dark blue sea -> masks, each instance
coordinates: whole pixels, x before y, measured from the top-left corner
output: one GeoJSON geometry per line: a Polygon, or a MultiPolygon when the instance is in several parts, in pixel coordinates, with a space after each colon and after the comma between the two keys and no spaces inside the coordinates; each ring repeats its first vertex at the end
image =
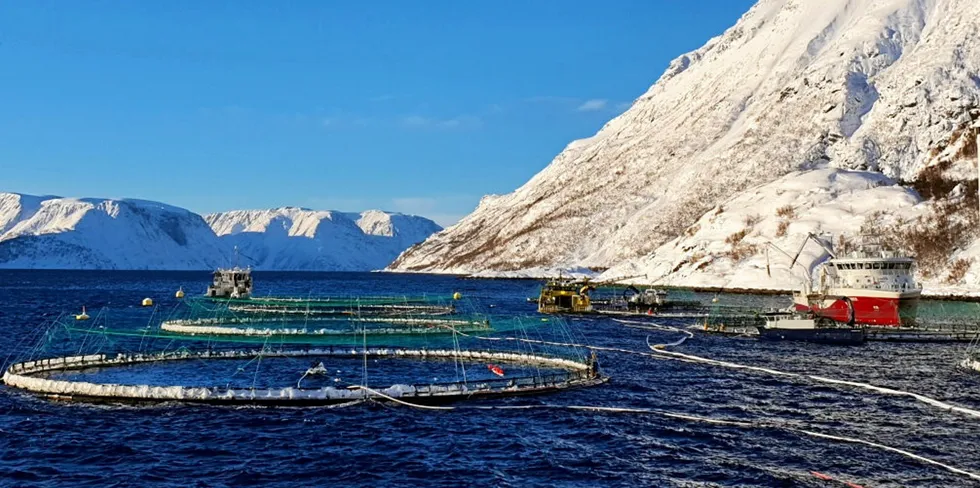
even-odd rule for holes
{"type": "MultiPolygon", "coordinates": [[[[696,416],[766,423],[755,428],[716,425],[655,415],[554,409],[426,411],[388,404],[365,403],[342,408],[240,408],[209,406],[95,406],[52,402],[0,387],[0,485],[5,486],[470,486],[797,486],[812,487],[845,486],[813,477],[811,470],[864,486],[974,486],[970,478],[894,453],[863,445],[816,438],[779,428],[783,425],[889,445],[971,472],[980,472],[980,419],[942,410],[910,398],[701,364],[605,352],[600,354],[602,371],[611,378],[606,385],[544,396],[479,401],[479,405],[551,404],[643,408],[696,416]]],[[[696,335],[675,350],[693,355],[908,390],[967,407],[980,409],[980,375],[957,368],[966,345],[873,343],[860,347],[839,347],[696,335]]],[[[138,307],[141,298],[154,297],[159,311],[175,305],[174,292],[181,286],[189,295],[202,293],[210,279],[209,273],[0,271],[0,359],[12,359],[31,351],[45,327],[61,313],[106,310],[121,319],[152,322],[155,311],[138,307]]],[[[533,281],[471,280],[441,276],[364,273],[256,273],[256,295],[405,295],[462,293],[467,299],[501,315],[532,315],[535,309],[524,298],[536,295],[539,284],[533,281]]],[[[589,344],[644,351],[647,342],[669,342],[679,338],[676,332],[627,328],[610,319],[572,319],[567,322],[572,336],[589,344]]],[[[787,305],[788,297],[701,295],[731,304],[758,306],[787,305]]]]}

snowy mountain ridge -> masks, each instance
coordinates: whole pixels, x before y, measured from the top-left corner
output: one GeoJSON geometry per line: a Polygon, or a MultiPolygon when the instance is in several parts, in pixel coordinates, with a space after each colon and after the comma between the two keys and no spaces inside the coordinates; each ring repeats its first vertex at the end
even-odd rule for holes
{"type": "Polygon", "coordinates": [[[69,198],[0,193],[0,268],[51,269],[149,269],[182,270],[211,269],[232,263],[236,244],[244,251],[273,258],[252,264],[258,270],[366,271],[382,268],[406,248],[421,241],[440,227],[428,219],[373,210],[357,214],[288,208],[262,211],[239,211],[208,215],[207,219],[187,210],[157,202],[128,199],[69,198]],[[288,228],[272,224],[288,222],[288,228]]]}
{"type": "Polygon", "coordinates": [[[357,213],[312,210],[292,207],[268,210],[243,210],[206,215],[205,219],[222,241],[237,247],[246,260],[258,269],[289,269],[351,271],[382,269],[408,247],[423,241],[431,234],[442,229],[437,224],[425,218],[373,210],[357,213]]]}
{"type": "MultiPolygon", "coordinates": [[[[802,209],[835,207],[820,195],[835,194],[835,179],[819,173],[810,177],[797,173],[858,169],[871,182],[883,175],[897,195],[906,193],[899,183],[924,191],[917,211],[908,211],[909,198],[882,199],[844,226],[833,226],[839,234],[857,234],[870,213],[884,212],[894,220],[924,218],[941,202],[957,202],[976,185],[975,138],[970,128],[980,114],[980,2],[970,0],[761,0],[725,33],[673,61],[658,81],[627,110],[589,138],[572,142],[547,167],[513,193],[485,199],[475,211],[455,225],[405,252],[389,267],[394,270],[492,274],[525,270],[580,267],[649,270],[660,279],[686,281],[683,266],[675,271],[674,241],[704,238],[691,228],[717,209],[755,191],[776,192],[768,186],[789,176],[816,186],[793,204],[802,209]]],[[[743,265],[719,256],[699,268],[697,282],[717,287],[732,281],[743,265]]],[[[794,237],[794,233],[776,237],[777,227],[754,226],[748,237],[769,241],[794,237]]],[[[953,263],[971,245],[960,243],[947,256],[953,263]]],[[[751,263],[763,251],[757,246],[754,253],[733,256],[751,263]]]]}

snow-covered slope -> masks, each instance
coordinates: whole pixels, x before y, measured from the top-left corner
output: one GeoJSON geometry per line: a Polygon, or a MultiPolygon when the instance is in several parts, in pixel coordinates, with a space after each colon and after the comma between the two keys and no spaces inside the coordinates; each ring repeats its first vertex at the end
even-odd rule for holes
{"type": "Polygon", "coordinates": [[[0,193],[0,268],[47,269],[153,269],[175,270],[208,269],[233,264],[235,245],[241,250],[243,264],[251,264],[258,270],[365,271],[383,268],[401,252],[442,228],[428,219],[373,210],[355,214],[287,208],[272,210],[238,211],[208,215],[207,220],[187,210],[160,203],[127,199],[118,200],[85,198],[40,197],[13,193],[0,193]]]}
{"type": "MultiPolygon", "coordinates": [[[[696,222],[705,223],[714,209],[767,184],[819,184],[817,194],[802,192],[796,206],[816,212],[846,209],[852,188],[821,173],[784,181],[779,179],[797,171],[824,168],[859,169],[880,173],[896,181],[922,182],[924,173],[943,183],[975,178],[971,148],[975,140],[968,128],[977,117],[980,94],[980,1],[970,0],[761,0],[730,29],[701,48],[675,59],[660,79],[628,110],[605,125],[594,137],[573,142],[545,169],[512,194],[486,197],[474,213],[399,257],[390,267],[395,270],[479,273],[583,266],[601,268],[625,266],[660,271],[674,258],[651,262],[696,222]]],[[[736,272],[758,261],[754,258],[734,267],[708,265],[683,279],[717,285],[733,282],[736,272]]],[[[877,199],[877,206],[861,209],[903,212],[912,197],[903,189],[873,191],[896,197],[877,199]]],[[[860,177],[854,174],[840,173],[842,181],[860,177]]],[[[928,196],[944,200],[946,193],[928,196]]],[[[776,186],[758,191],[774,193],[776,186]]],[[[864,174],[870,183],[878,176],[864,174]]],[[[682,266],[676,273],[691,272],[682,266]]]]}
{"type": "Polygon", "coordinates": [[[918,194],[897,184],[880,173],[824,169],[789,174],[770,183],[742,193],[705,214],[680,236],[667,243],[645,258],[624,263],[605,272],[602,279],[646,274],[645,280],[683,286],[705,286],[735,288],[795,289],[826,255],[818,245],[805,247],[799,258],[801,265],[790,268],[791,258],[786,254],[795,254],[808,234],[842,236],[857,235],[873,213],[882,208],[888,208],[892,219],[913,219],[926,210],[918,194]],[[766,255],[768,242],[775,246],[769,248],[769,270],[766,255]]]}
{"type": "Polygon", "coordinates": [[[216,265],[225,253],[213,232],[200,216],[186,210],[159,203],[137,200],[84,199],[33,196],[0,192],[0,268],[94,269],[208,269],[216,265]]]}
{"type": "Polygon", "coordinates": [[[270,210],[245,210],[206,215],[205,219],[226,245],[238,247],[244,263],[251,263],[256,269],[271,270],[322,270],[347,271],[382,269],[407,248],[422,241],[442,228],[430,220],[420,217],[371,210],[358,214],[287,207],[270,210]]]}

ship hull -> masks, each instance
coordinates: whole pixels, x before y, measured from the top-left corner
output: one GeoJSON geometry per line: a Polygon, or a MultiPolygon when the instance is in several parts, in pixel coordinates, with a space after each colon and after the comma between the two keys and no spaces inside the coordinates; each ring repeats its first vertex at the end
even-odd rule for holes
{"type": "Polygon", "coordinates": [[[838,322],[846,323],[850,321],[851,309],[853,305],[854,323],[861,325],[893,327],[914,325],[920,295],[920,291],[896,292],[856,289],[832,289],[826,294],[813,294],[806,296],[798,293],[794,295],[794,306],[797,311],[809,311],[820,317],[825,317],[838,322]]]}
{"type": "Polygon", "coordinates": [[[860,345],[864,343],[866,338],[865,331],[859,328],[827,328],[805,329],[789,329],[758,327],[760,338],[767,341],[795,341],[834,345],[860,345]]]}

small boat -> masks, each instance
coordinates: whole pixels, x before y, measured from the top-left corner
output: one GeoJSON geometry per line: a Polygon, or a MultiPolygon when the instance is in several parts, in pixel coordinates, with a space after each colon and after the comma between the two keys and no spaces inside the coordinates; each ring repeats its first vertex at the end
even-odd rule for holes
{"type": "Polygon", "coordinates": [[[489,371],[496,375],[500,377],[504,377],[505,373],[503,369],[499,366],[492,364],[488,364],[487,366],[489,371]]]}
{"type": "Polygon", "coordinates": [[[757,327],[761,339],[771,341],[796,341],[840,345],[862,345],[866,339],[865,329],[812,316],[803,316],[792,313],[765,314],[766,324],[757,327]]]}
{"type": "Polygon", "coordinates": [[[305,374],[311,376],[319,375],[323,375],[327,374],[327,370],[322,362],[313,362],[307,370],[305,374]]]}
{"type": "Polygon", "coordinates": [[[549,314],[572,313],[578,314],[594,312],[589,294],[596,287],[587,279],[564,279],[560,275],[558,279],[548,280],[542,288],[538,300],[538,313],[549,314]]]}
{"type": "Polygon", "coordinates": [[[213,282],[207,289],[206,296],[210,298],[241,299],[246,299],[250,297],[252,292],[253,286],[251,272],[250,268],[241,268],[236,267],[228,269],[219,269],[214,272],[213,278],[213,282]]]}

